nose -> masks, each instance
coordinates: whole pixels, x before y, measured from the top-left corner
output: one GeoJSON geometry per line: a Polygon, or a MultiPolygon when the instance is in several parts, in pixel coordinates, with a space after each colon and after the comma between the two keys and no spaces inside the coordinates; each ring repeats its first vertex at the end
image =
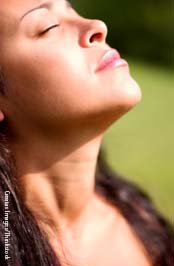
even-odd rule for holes
{"type": "Polygon", "coordinates": [[[84,22],[83,27],[81,33],[80,40],[80,44],[84,47],[91,47],[97,44],[101,43],[105,43],[108,30],[106,25],[103,21],[99,20],[93,20],[85,19],[85,24],[84,22]]]}

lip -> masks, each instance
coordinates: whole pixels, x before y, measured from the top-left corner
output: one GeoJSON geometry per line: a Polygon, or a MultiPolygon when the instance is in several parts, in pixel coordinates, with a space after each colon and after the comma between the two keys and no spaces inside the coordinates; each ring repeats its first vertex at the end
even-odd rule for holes
{"type": "Polygon", "coordinates": [[[114,67],[115,68],[126,66],[128,66],[128,65],[127,61],[121,58],[120,55],[117,50],[113,49],[106,51],[99,62],[99,63],[95,71],[96,72],[102,71],[107,69],[110,68],[114,67]]]}

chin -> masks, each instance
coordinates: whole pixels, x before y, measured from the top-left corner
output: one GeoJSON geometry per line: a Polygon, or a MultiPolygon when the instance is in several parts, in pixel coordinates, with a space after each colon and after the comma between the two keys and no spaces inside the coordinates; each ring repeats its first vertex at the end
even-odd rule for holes
{"type": "Polygon", "coordinates": [[[141,100],[142,98],[142,94],[140,88],[136,82],[135,81],[135,80],[130,77],[128,78],[126,82],[123,83],[123,82],[119,84],[119,88],[118,90],[118,85],[116,89],[112,87],[112,91],[108,100],[108,102],[105,98],[105,104],[102,105],[102,113],[100,108],[100,114],[99,118],[102,118],[102,123],[100,122],[101,124],[105,125],[105,129],[106,128],[111,125],[123,116],[129,111],[135,107],[141,100]]]}
{"type": "Polygon", "coordinates": [[[130,110],[136,106],[141,100],[142,98],[142,94],[140,88],[136,82],[135,81],[135,80],[130,77],[129,77],[126,82],[122,83],[120,87],[119,85],[120,90],[116,89],[115,91],[112,95],[112,100],[108,109],[108,117],[110,116],[111,121],[113,122],[119,119],[120,118],[130,110]]]}
{"type": "MultiPolygon", "coordinates": [[[[108,82],[106,86],[107,90],[104,90],[105,94],[105,102],[108,102],[111,108],[117,108],[117,106],[121,112],[121,109],[125,110],[125,111],[130,109],[137,105],[141,100],[142,96],[141,90],[139,86],[135,80],[132,77],[129,71],[129,68],[119,68],[116,73],[109,73],[110,75],[108,79],[107,80],[108,82]]],[[[102,84],[106,84],[103,78],[104,83],[102,84]]]]}
{"type": "Polygon", "coordinates": [[[130,74],[129,70],[127,71],[120,70],[120,72],[113,83],[113,87],[112,92],[116,101],[120,107],[122,106],[123,108],[128,109],[132,108],[138,104],[141,100],[142,96],[141,90],[139,86],[135,80],[134,80],[130,74]]]}
{"type": "Polygon", "coordinates": [[[137,105],[141,100],[142,99],[142,95],[141,90],[139,86],[135,81],[134,79],[130,78],[129,77],[129,81],[124,84],[123,93],[123,106],[124,104],[127,109],[130,109],[137,105]]]}

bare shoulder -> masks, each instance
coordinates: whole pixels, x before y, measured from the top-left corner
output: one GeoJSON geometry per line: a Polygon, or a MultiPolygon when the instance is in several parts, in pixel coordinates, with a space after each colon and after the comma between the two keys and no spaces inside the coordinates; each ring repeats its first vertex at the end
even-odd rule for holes
{"type": "Polygon", "coordinates": [[[115,249],[118,256],[120,265],[131,266],[140,266],[138,265],[144,266],[148,266],[152,265],[150,261],[150,259],[143,245],[134,232],[131,227],[123,216],[120,215],[119,224],[117,221],[115,224],[115,228],[113,225],[113,230],[111,234],[115,236],[114,243],[115,249]]]}
{"type": "Polygon", "coordinates": [[[106,205],[105,206],[103,215],[103,219],[106,219],[107,223],[106,230],[103,234],[96,248],[94,258],[90,265],[99,265],[103,266],[106,265],[113,266],[117,265],[128,266],[152,266],[150,259],[143,245],[136,235],[131,227],[127,221],[116,208],[105,201],[102,202],[106,205]],[[109,219],[106,218],[109,217],[109,219]]]}

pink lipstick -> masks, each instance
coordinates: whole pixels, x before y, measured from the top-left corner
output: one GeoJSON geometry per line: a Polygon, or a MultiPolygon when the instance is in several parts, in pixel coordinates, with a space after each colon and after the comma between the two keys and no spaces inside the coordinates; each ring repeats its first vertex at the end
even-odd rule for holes
{"type": "Polygon", "coordinates": [[[106,52],[105,53],[98,65],[96,69],[96,72],[108,69],[109,68],[115,67],[113,68],[115,68],[123,66],[128,66],[128,65],[127,61],[121,58],[119,53],[116,50],[112,49],[113,50],[109,50],[106,52]]]}

